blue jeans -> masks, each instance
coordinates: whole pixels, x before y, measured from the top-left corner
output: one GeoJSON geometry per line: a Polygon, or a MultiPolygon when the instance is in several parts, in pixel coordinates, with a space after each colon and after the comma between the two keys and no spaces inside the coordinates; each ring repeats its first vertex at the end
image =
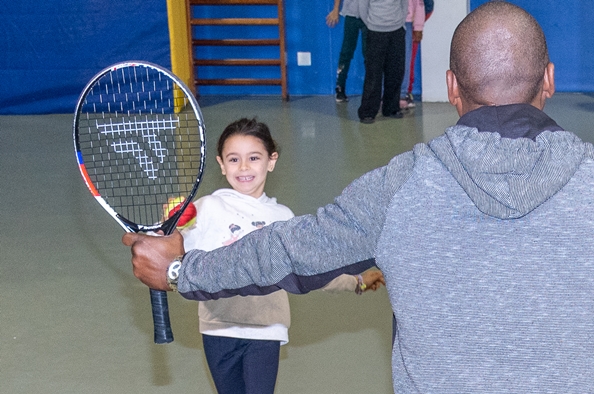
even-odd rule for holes
{"type": "Polygon", "coordinates": [[[256,340],[202,335],[205,354],[214,383],[219,394],[273,394],[278,371],[280,352],[280,341],[256,340]]]}
{"type": "Polygon", "coordinates": [[[413,36],[413,27],[412,22],[406,22],[405,25],[406,30],[405,37],[405,43],[406,47],[405,52],[405,67],[403,80],[400,93],[400,98],[405,98],[408,93],[408,91],[410,80],[410,72],[412,52],[413,36]]]}

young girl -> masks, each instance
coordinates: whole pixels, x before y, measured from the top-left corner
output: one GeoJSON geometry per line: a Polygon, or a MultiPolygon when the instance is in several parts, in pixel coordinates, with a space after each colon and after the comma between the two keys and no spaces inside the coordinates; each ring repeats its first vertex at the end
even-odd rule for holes
{"type": "MultiPolygon", "coordinates": [[[[276,145],[267,126],[257,120],[243,118],[227,126],[220,137],[217,148],[217,160],[224,175],[233,189],[219,189],[210,195],[200,198],[194,203],[197,209],[196,223],[182,232],[186,249],[212,250],[231,243],[252,231],[276,221],[288,220],[294,216],[291,210],[265,194],[264,190],[267,174],[273,171],[279,156],[276,145]]],[[[279,362],[280,345],[288,342],[288,328],[290,324],[289,300],[285,291],[279,291],[263,296],[237,297],[199,302],[199,320],[205,354],[218,394],[239,394],[244,393],[265,394],[274,392],[279,362]]],[[[330,284],[330,290],[364,290],[368,288],[375,290],[384,281],[380,271],[376,270],[372,277],[341,275],[330,284]]]]}

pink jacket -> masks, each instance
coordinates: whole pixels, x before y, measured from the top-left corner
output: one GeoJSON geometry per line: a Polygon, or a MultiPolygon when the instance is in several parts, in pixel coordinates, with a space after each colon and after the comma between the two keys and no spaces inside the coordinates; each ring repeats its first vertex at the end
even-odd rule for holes
{"type": "Polygon", "coordinates": [[[406,19],[406,22],[413,22],[413,31],[422,31],[424,26],[425,20],[425,9],[423,0],[408,0],[408,11],[406,19]]]}

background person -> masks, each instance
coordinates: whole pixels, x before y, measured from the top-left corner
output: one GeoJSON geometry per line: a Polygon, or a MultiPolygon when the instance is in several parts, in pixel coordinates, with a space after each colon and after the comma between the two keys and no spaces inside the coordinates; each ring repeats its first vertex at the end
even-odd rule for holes
{"type": "Polygon", "coordinates": [[[341,12],[339,11],[341,0],[335,0],[333,8],[326,18],[326,22],[329,27],[333,27],[339,22],[339,15],[344,16],[344,22],[343,39],[339,56],[337,71],[337,75],[335,93],[336,102],[347,102],[348,98],[346,95],[346,83],[351,61],[354,55],[360,34],[362,41],[362,54],[365,58],[366,38],[367,28],[359,16],[359,0],[344,0],[341,12]]]}
{"type": "Polygon", "coordinates": [[[365,76],[362,96],[358,114],[361,123],[368,124],[373,123],[379,111],[386,117],[399,118],[403,117],[399,104],[399,94],[404,74],[405,62],[405,23],[408,5],[408,0],[360,0],[360,15],[368,30],[367,34],[365,64],[365,76]]]}

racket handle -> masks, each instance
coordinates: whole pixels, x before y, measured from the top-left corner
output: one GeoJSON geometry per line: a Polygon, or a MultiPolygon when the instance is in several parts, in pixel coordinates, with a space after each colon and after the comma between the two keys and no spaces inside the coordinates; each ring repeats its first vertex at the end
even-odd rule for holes
{"type": "Polygon", "coordinates": [[[154,326],[154,342],[157,344],[164,344],[172,342],[174,340],[170,322],[167,296],[167,292],[158,290],[150,289],[151,301],[154,326]]]}

